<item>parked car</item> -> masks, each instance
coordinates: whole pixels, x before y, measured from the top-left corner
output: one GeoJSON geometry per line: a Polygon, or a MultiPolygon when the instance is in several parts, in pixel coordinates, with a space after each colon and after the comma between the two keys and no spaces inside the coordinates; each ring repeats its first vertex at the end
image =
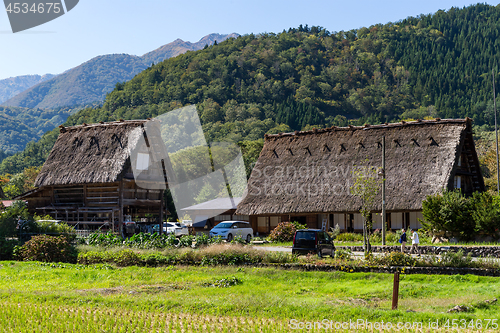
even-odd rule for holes
{"type": "Polygon", "coordinates": [[[179,237],[185,235],[189,235],[189,231],[187,226],[180,224],[182,223],[167,222],[165,226],[165,223],[162,231],[168,234],[172,233],[177,237],[179,237]]]}
{"type": "Polygon", "coordinates": [[[235,236],[240,236],[249,243],[253,236],[253,230],[250,223],[242,221],[225,221],[218,224],[210,230],[209,236],[212,237],[220,236],[221,237],[229,242],[233,240],[235,236]]]}
{"type": "Polygon", "coordinates": [[[292,254],[299,254],[316,253],[320,257],[327,255],[334,257],[335,253],[335,247],[332,238],[324,231],[320,229],[302,229],[296,231],[294,236],[292,250],[292,254]]]}

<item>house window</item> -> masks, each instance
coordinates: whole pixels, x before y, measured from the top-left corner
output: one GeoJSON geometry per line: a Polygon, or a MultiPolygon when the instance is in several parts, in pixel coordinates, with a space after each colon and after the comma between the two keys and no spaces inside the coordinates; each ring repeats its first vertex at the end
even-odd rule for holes
{"type": "Polygon", "coordinates": [[[242,221],[250,221],[249,216],[250,215],[233,215],[233,219],[235,220],[242,221]]]}
{"type": "Polygon", "coordinates": [[[461,189],[461,176],[455,176],[454,181],[454,188],[457,189],[461,189]]]}
{"type": "Polygon", "coordinates": [[[139,170],[147,170],[149,165],[149,154],[139,153],[138,152],[137,158],[136,169],[139,170]]]}

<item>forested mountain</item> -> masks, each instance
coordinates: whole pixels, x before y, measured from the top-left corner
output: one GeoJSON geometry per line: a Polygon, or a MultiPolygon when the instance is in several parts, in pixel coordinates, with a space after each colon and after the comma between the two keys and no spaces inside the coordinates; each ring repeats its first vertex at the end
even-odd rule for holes
{"type": "Polygon", "coordinates": [[[1,150],[0,151],[0,162],[7,157],[10,156],[9,154],[4,152],[1,150]]]}
{"type": "MultiPolygon", "coordinates": [[[[126,83],[117,84],[100,108],[87,108],[69,117],[66,125],[125,119],[134,119],[152,117],[182,105],[196,103],[208,141],[230,140],[238,143],[257,157],[260,140],[266,132],[270,133],[335,125],[374,123],[410,118],[437,117],[472,117],[479,126],[491,124],[491,103],[492,97],[491,70],[500,59],[500,54],[496,52],[500,35],[500,8],[481,4],[461,9],[452,9],[388,24],[344,32],[331,33],[322,28],[303,26],[276,34],[246,35],[194,52],[190,52],[164,61],[148,68],[126,83]]],[[[41,164],[58,134],[53,130],[38,143],[28,145],[26,151],[5,159],[0,166],[0,172],[23,170],[25,166],[41,164]]]]}
{"type": "Polygon", "coordinates": [[[51,79],[54,75],[50,74],[46,74],[42,76],[38,75],[26,75],[8,78],[6,79],[0,80],[0,104],[7,100],[37,84],[51,79]]]}
{"type": "Polygon", "coordinates": [[[38,140],[44,133],[53,129],[59,125],[65,122],[69,115],[82,108],[77,107],[73,108],[44,109],[33,109],[14,107],[0,107],[0,151],[12,154],[23,150],[28,142],[38,140]]]}
{"type": "Polygon", "coordinates": [[[107,93],[113,90],[116,83],[127,81],[146,68],[154,62],[159,62],[190,50],[198,50],[217,41],[222,41],[231,36],[238,36],[234,34],[228,35],[211,34],[204,37],[197,43],[185,42],[179,39],[163,46],[140,57],[126,54],[114,54],[99,56],[92,59],[47,81],[34,86],[5,101],[2,105],[32,108],[53,108],[90,103],[103,100],[107,93]]]}

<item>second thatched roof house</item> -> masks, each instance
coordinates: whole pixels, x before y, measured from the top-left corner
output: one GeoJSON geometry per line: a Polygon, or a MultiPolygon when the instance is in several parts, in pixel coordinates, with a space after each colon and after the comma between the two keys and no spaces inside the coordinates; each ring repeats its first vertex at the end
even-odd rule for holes
{"type": "MultiPolygon", "coordinates": [[[[470,119],[460,120],[417,121],[359,127],[332,128],[266,136],[264,147],[252,172],[248,184],[248,193],[239,205],[236,214],[250,215],[253,229],[266,234],[282,221],[298,221],[314,228],[339,226],[345,230],[362,230],[362,220],[359,210],[361,206],[360,199],[350,194],[353,169],[363,167],[381,167],[382,151],[382,136],[386,138],[386,201],[388,228],[397,229],[404,227],[419,228],[423,201],[429,195],[438,193],[443,189],[459,188],[466,194],[485,189],[474,145],[470,119]]],[[[381,214],[372,214],[373,228],[381,228],[381,214]]],[[[373,211],[381,212],[380,191],[373,211]]]]}

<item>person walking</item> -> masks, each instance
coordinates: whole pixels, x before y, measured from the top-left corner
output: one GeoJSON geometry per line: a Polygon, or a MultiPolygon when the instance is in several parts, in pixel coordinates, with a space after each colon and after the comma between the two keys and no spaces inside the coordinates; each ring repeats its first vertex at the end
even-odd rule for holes
{"type": "Polygon", "coordinates": [[[399,241],[401,244],[401,252],[404,253],[405,251],[405,247],[407,240],[406,232],[404,228],[402,230],[402,234],[399,240],[399,241]]]}
{"type": "Polygon", "coordinates": [[[411,237],[412,241],[412,245],[411,248],[410,253],[418,252],[418,256],[420,256],[420,249],[418,248],[419,244],[419,237],[417,232],[415,231],[417,230],[411,230],[412,234],[411,237]]]}

